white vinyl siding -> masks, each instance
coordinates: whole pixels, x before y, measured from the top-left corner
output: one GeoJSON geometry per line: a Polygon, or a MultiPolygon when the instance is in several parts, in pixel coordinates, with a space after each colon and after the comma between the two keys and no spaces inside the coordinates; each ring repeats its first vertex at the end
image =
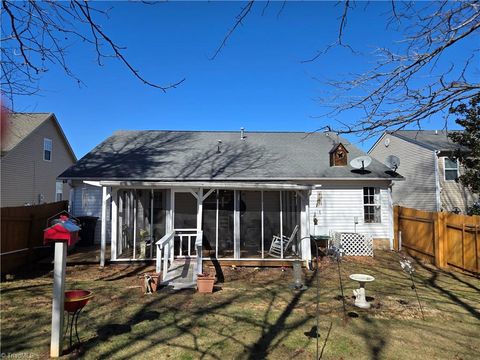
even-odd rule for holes
{"type": "Polygon", "coordinates": [[[392,222],[393,210],[389,198],[389,188],[379,188],[380,215],[380,223],[366,223],[364,220],[363,186],[356,186],[352,185],[351,187],[335,188],[323,188],[319,190],[313,190],[310,199],[310,224],[311,232],[317,231],[326,235],[331,231],[369,233],[375,238],[391,239],[392,233],[392,222]],[[313,220],[314,216],[318,219],[318,224],[315,228],[313,220]]]}
{"type": "MultiPolygon", "coordinates": [[[[22,206],[27,203],[33,205],[38,203],[41,196],[44,202],[50,203],[55,201],[56,187],[56,177],[69,167],[74,164],[74,159],[65,142],[60,132],[54,123],[53,119],[46,121],[14,148],[1,158],[1,206],[22,206]],[[44,138],[52,139],[55,146],[55,153],[52,157],[52,161],[44,161],[43,156],[44,138]]],[[[69,197],[69,187],[66,183],[64,187],[63,197],[66,201],[69,197]]]]}
{"type": "MultiPolygon", "coordinates": [[[[82,216],[89,216],[98,217],[97,224],[96,223],[94,243],[100,244],[101,240],[101,236],[102,196],[102,188],[85,184],[74,188],[73,191],[72,205],[71,210],[73,215],[77,217],[82,216]]],[[[110,243],[110,235],[111,230],[110,221],[110,206],[107,206],[107,243],[110,243]]]]}
{"type": "Polygon", "coordinates": [[[389,134],[384,134],[369,152],[368,154],[384,164],[387,156],[392,155],[398,156],[401,162],[397,172],[405,178],[405,181],[395,181],[392,190],[393,202],[397,205],[429,211],[437,211],[437,199],[435,169],[435,153],[432,151],[389,134]],[[388,146],[385,146],[385,139],[389,139],[388,146]]]}

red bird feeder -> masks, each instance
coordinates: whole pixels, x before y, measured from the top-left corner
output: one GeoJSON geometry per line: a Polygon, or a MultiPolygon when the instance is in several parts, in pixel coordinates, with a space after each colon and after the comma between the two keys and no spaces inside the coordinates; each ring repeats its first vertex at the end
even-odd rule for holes
{"type": "Polygon", "coordinates": [[[79,230],[81,229],[78,225],[78,220],[70,215],[68,212],[64,211],[50,218],[49,218],[47,226],[48,226],[44,231],[44,245],[54,242],[62,241],[63,242],[67,242],[67,245],[70,246],[76,243],[79,239],[79,230]]]}

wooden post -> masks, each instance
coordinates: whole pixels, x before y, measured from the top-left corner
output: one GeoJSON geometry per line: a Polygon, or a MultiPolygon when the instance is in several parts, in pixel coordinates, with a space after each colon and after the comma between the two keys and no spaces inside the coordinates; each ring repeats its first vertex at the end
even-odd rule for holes
{"type": "Polygon", "coordinates": [[[446,235],[447,235],[445,230],[446,226],[446,213],[442,212],[437,212],[434,216],[434,245],[435,265],[440,268],[446,268],[445,253],[447,249],[446,244],[446,235]]]}
{"type": "Polygon", "coordinates": [[[402,251],[401,250],[399,242],[399,206],[395,206],[393,210],[393,218],[394,227],[393,231],[394,239],[394,249],[398,251],[402,251]]]}
{"type": "Polygon", "coordinates": [[[62,347],[64,320],[64,313],[65,279],[66,266],[67,244],[66,242],[56,242],[55,245],[54,266],[53,289],[52,312],[52,325],[51,336],[50,357],[59,357],[62,353],[62,347]]]}

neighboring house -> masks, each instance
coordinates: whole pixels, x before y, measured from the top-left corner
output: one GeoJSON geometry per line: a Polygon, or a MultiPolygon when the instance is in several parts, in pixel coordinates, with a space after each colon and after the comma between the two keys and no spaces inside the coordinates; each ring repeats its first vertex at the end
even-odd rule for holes
{"type": "Polygon", "coordinates": [[[305,260],[311,259],[310,233],[334,231],[370,233],[376,240],[376,245],[391,249],[393,245],[393,212],[390,190],[393,181],[403,178],[391,174],[386,166],[375,160],[365,171],[353,169],[349,164],[351,159],[366,154],[334,133],[262,132],[125,131],[118,131],[99,145],[59,176],[59,180],[70,180],[75,188],[73,208],[77,208],[77,201],[84,202],[85,184],[98,186],[97,195],[102,191],[102,216],[106,220],[102,232],[102,248],[111,243],[110,261],[128,261],[154,259],[160,247],[152,244],[170,241],[176,257],[195,255],[195,239],[203,233],[203,258],[232,262],[252,261],[261,265],[293,260],[297,255],[305,260]],[[299,229],[290,247],[286,247],[277,258],[270,251],[274,235],[286,236],[284,246],[298,224],[299,229]]]}
{"type": "Polygon", "coordinates": [[[69,200],[70,186],[66,183],[57,180],[57,176],[77,161],[66,137],[53,113],[13,113],[7,118],[6,133],[2,134],[1,155],[1,207],[13,206],[32,205],[47,203],[63,200],[69,200]]]}
{"type": "Polygon", "coordinates": [[[467,208],[472,205],[475,200],[474,196],[457,180],[463,170],[460,163],[452,157],[453,151],[459,147],[448,138],[446,131],[424,130],[404,130],[393,132],[386,132],[380,137],[368,152],[371,156],[384,163],[388,155],[396,155],[401,161],[398,171],[407,181],[395,183],[392,191],[394,203],[402,206],[430,211],[458,211],[465,213],[467,208]]]}

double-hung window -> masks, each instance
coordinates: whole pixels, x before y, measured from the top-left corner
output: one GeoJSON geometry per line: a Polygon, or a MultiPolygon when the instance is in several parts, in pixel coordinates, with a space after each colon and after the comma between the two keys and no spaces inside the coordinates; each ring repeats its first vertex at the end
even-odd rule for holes
{"type": "Polygon", "coordinates": [[[62,201],[63,199],[63,181],[56,181],[56,187],[55,200],[58,201],[62,201]]]}
{"type": "Polygon", "coordinates": [[[44,138],[43,160],[47,161],[51,161],[52,159],[52,140],[47,138],[44,138]]]}
{"type": "Polygon", "coordinates": [[[363,190],[364,215],[364,223],[381,223],[381,216],[380,193],[380,189],[373,187],[364,187],[363,190]]]}
{"type": "Polygon", "coordinates": [[[457,180],[458,176],[459,176],[458,171],[459,171],[458,166],[458,161],[455,159],[453,159],[445,157],[444,160],[444,179],[448,181],[449,180],[457,180]]]}

